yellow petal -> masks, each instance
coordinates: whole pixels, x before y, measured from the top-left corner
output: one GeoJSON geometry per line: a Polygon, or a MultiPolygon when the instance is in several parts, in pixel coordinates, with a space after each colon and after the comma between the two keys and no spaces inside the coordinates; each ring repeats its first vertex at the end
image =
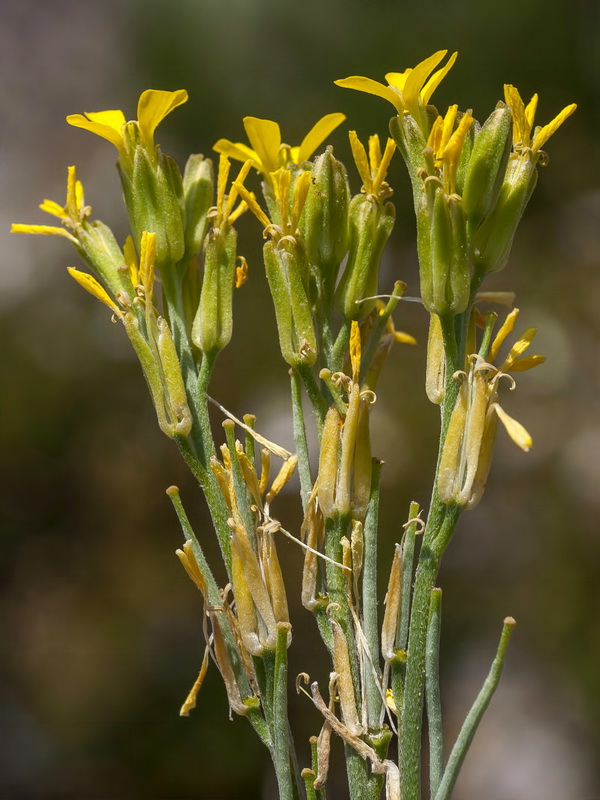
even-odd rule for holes
{"type": "Polygon", "coordinates": [[[435,69],[447,53],[447,50],[441,50],[419,63],[409,74],[406,80],[403,91],[403,97],[404,103],[410,114],[416,119],[418,118],[419,104],[419,95],[426,81],[433,69],[435,69]]]}
{"type": "Polygon", "coordinates": [[[235,183],[231,186],[224,213],[225,220],[231,224],[247,210],[247,206],[243,201],[234,212],[233,208],[238,197],[238,193],[235,184],[243,184],[253,164],[253,160],[247,160],[240,169],[235,183]]]}
{"type": "Polygon", "coordinates": [[[140,247],[140,265],[139,272],[140,282],[144,289],[147,300],[150,301],[152,297],[155,273],[154,272],[154,266],[156,254],[156,234],[151,232],[143,231],[140,247]]]}
{"type": "Polygon", "coordinates": [[[120,129],[125,122],[124,114],[120,111],[106,111],[102,112],[86,113],[85,117],[80,114],[69,115],[66,118],[67,123],[75,127],[82,128],[110,141],[119,151],[120,156],[125,156],[123,135],[120,129]]]}
{"type": "Polygon", "coordinates": [[[490,349],[488,356],[488,361],[493,362],[507,335],[513,330],[520,309],[514,308],[507,316],[504,322],[495,337],[490,349]]]}
{"type": "Polygon", "coordinates": [[[243,120],[245,130],[251,145],[259,157],[264,171],[269,172],[275,172],[279,166],[279,149],[281,145],[281,135],[279,125],[273,121],[247,116],[243,120]]]}
{"type": "Polygon", "coordinates": [[[266,228],[270,226],[271,222],[259,205],[254,194],[250,192],[240,183],[236,181],[233,186],[246,204],[251,212],[255,215],[261,224],[266,228]]]}
{"type": "Polygon", "coordinates": [[[64,208],[54,201],[46,199],[44,199],[43,203],[40,204],[39,208],[47,213],[48,213],[61,219],[67,218],[64,208]]]}
{"type": "Polygon", "coordinates": [[[369,191],[371,186],[372,180],[366,151],[363,145],[358,138],[356,131],[349,131],[349,139],[353,156],[355,161],[356,166],[364,186],[367,191],[369,191]]]}
{"type": "MultiPolygon", "coordinates": [[[[204,655],[199,673],[197,678],[185,701],[180,710],[180,716],[189,716],[189,712],[196,707],[197,700],[197,696],[201,687],[208,669],[210,649],[207,645],[205,649],[204,655]]],[[[178,554],[183,551],[177,551],[178,554]]]]}
{"type": "Polygon", "coordinates": [[[435,90],[448,73],[454,64],[459,53],[454,52],[445,66],[434,73],[425,84],[420,93],[420,98],[424,106],[427,105],[435,90]]]}
{"type": "Polygon", "coordinates": [[[444,125],[444,118],[440,115],[438,115],[432,126],[427,142],[427,146],[432,149],[435,157],[439,157],[440,151],[441,153],[442,132],[444,125]]]}
{"type": "Polygon", "coordinates": [[[353,320],[351,325],[350,342],[349,346],[351,363],[352,367],[353,379],[356,383],[360,372],[361,358],[361,338],[359,324],[353,320]]]}
{"type": "Polygon", "coordinates": [[[297,180],[294,187],[292,214],[292,227],[297,228],[311,183],[312,177],[310,171],[305,171],[297,180]]]}
{"type": "Polygon", "coordinates": [[[539,150],[564,122],[577,108],[577,104],[571,104],[566,107],[548,124],[537,131],[532,144],[532,150],[535,152],[539,150]]]}
{"type": "Polygon", "coordinates": [[[530,345],[538,330],[534,328],[528,328],[525,332],[515,343],[510,350],[503,364],[499,367],[500,371],[507,372],[511,370],[514,363],[530,345]]]}
{"type": "Polygon", "coordinates": [[[228,157],[224,154],[220,154],[218,170],[217,193],[217,199],[216,203],[218,211],[220,213],[223,207],[230,167],[230,162],[228,157]]]}
{"type": "Polygon", "coordinates": [[[458,110],[458,105],[455,104],[449,107],[443,121],[443,125],[441,135],[440,149],[443,151],[451,138],[458,110]]]}
{"type": "Polygon", "coordinates": [[[506,104],[511,108],[513,116],[513,141],[515,144],[519,143],[526,148],[530,145],[531,137],[531,125],[528,120],[524,103],[518,90],[513,85],[505,85],[504,87],[506,104]]]}
{"type": "Polygon", "coordinates": [[[70,275],[87,291],[111,309],[115,313],[121,317],[121,311],[113,300],[97,280],[92,276],[86,273],[80,271],[73,267],[66,268],[70,275]]]}
{"type": "Polygon", "coordinates": [[[11,229],[11,233],[17,233],[41,235],[50,235],[61,236],[70,240],[76,245],[78,245],[78,240],[64,229],[53,226],[36,225],[18,224],[12,224],[11,229]]]}
{"type": "Polygon", "coordinates": [[[408,75],[412,72],[412,68],[408,68],[403,72],[390,72],[385,75],[385,79],[390,85],[395,87],[401,91],[404,89],[408,75]]]}
{"type": "Polygon", "coordinates": [[[373,192],[378,193],[385,179],[391,159],[394,154],[396,149],[396,145],[393,139],[388,138],[385,150],[381,159],[375,175],[373,179],[373,192]]]}
{"type": "Polygon", "coordinates": [[[123,249],[124,259],[125,264],[128,266],[132,283],[134,287],[138,285],[138,272],[137,255],[132,236],[127,236],[123,249]]]}
{"type": "Polygon", "coordinates": [[[525,109],[525,115],[531,131],[533,127],[534,121],[539,99],[537,93],[532,96],[530,101],[527,105],[525,109]]]}
{"type": "Polygon", "coordinates": [[[398,343],[414,345],[418,344],[416,338],[411,335],[401,331],[395,330],[393,333],[394,341],[398,343]]]}
{"type": "Polygon", "coordinates": [[[154,131],[161,121],[178,106],[186,102],[188,98],[187,90],[168,91],[148,89],[142,93],[138,101],[137,114],[140,133],[143,141],[148,149],[152,149],[154,145],[154,131]]]}
{"type": "Polygon", "coordinates": [[[491,291],[486,292],[478,292],[475,299],[479,302],[488,302],[503,305],[510,307],[514,304],[516,294],[513,292],[497,291],[499,292],[491,291]]]}
{"type": "Polygon", "coordinates": [[[219,139],[212,148],[218,153],[226,155],[231,158],[245,162],[246,160],[251,159],[255,162],[257,168],[261,169],[261,162],[257,153],[247,146],[242,143],[234,143],[226,139],[219,139]]]}
{"type": "Polygon", "coordinates": [[[520,423],[510,416],[502,409],[500,405],[496,403],[493,407],[502,423],[505,427],[511,439],[522,449],[526,452],[532,447],[532,439],[529,433],[520,423]]]}
{"type": "Polygon", "coordinates": [[[330,134],[334,130],[347,118],[343,113],[332,113],[322,117],[312,128],[302,141],[297,152],[296,148],[292,148],[292,154],[295,162],[298,163],[308,160],[315,151],[330,134]]]}
{"type": "Polygon", "coordinates": [[[333,83],[344,88],[348,88],[353,89],[380,97],[393,104],[399,114],[402,114],[405,109],[402,99],[398,91],[396,91],[391,87],[362,76],[350,76],[350,77],[338,80],[333,83]]]}
{"type": "Polygon", "coordinates": [[[381,162],[382,157],[379,136],[376,134],[369,136],[368,144],[369,160],[370,170],[373,175],[376,172],[381,162]]]}
{"type": "Polygon", "coordinates": [[[546,361],[546,357],[541,355],[531,355],[529,356],[517,359],[511,366],[510,372],[520,372],[528,370],[546,361]]]}

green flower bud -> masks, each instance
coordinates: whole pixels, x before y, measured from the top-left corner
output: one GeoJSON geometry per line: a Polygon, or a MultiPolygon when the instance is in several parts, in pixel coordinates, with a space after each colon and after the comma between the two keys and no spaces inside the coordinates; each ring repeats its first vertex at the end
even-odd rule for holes
{"type": "Polygon", "coordinates": [[[349,218],[349,254],[347,264],[336,292],[336,303],[347,319],[361,320],[370,313],[375,304],[375,299],[363,302],[364,298],[376,295],[378,286],[378,273],[383,249],[391,233],[395,219],[395,209],[392,203],[381,204],[378,200],[361,194],[354,197],[350,205],[349,218]]]}
{"type": "Polygon", "coordinates": [[[463,192],[463,210],[467,218],[469,235],[473,233],[493,208],[498,199],[505,173],[512,144],[512,113],[508,106],[501,104],[488,118],[476,139],[468,165],[463,192]]]}
{"type": "Polygon", "coordinates": [[[202,352],[212,352],[222,350],[231,340],[233,324],[232,301],[235,278],[237,243],[237,232],[232,228],[223,236],[218,229],[212,228],[206,237],[204,251],[204,273],[199,305],[192,327],[192,341],[202,352]]]}
{"type": "Polygon", "coordinates": [[[349,190],[346,170],[343,164],[334,158],[332,148],[328,147],[324,153],[316,158],[312,170],[312,181],[305,204],[302,225],[303,236],[306,246],[309,261],[324,274],[331,275],[335,281],[335,271],[342,261],[348,249],[348,222],[349,190]]]}
{"type": "Polygon", "coordinates": [[[495,206],[471,238],[470,247],[470,257],[473,264],[486,272],[494,272],[503,269],[508,259],[515,233],[522,215],[534,189],[537,181],[536,156],[527,150],[520,154],[515,154],[510,157],[503,183],[495,206]]]}
{"type": "Polygon", "coordinates": [[[417,237],[421,283],[421,294],[424,305],[430,312],[439,314],[449,312],[456,314],[464,311],[468,303],[470,288],[470,273],[467,255],[466,226],[460,198],[456,195],[446,195],[441,186],[435,192],[433,204],[422,197],[417,215],[418,228],[417,237]]]}
{"type": "Polygon", "coordinates": [[[111,230],[101,221],[86,222],[77,230],[78,245],[77,249],[93,271],[100,276],[115,297],[124,295],[129,301],[135,296],[128,269],[123,269],[124,261],[124,255],[111,230]]]}
{"type": "Polygon", "coordinates": [[[214,182],[213,167],[213,162],[199,154],[194,154],[189,157],[184,171],[183,186],[185,209],[185,261],[190,260],[199,252],[207,232],[208,218],[208,212],[213,203],[214,182]]]}
{"type": "Polygon", "coordinates": [[[264,261],[266,274],[274,304],[281,350],[283,357],[287,363],[294,367],[304,364],[311,365],[315,363],[317,355],[317,342],[310,310],[310,305],[303,279],[305,255],[297,240],[286,237],[277,242],[269,241],[264,246],[264,261]]]}
{"type": "Polygon", "coordinates": [[[142,146],[138,146],[135,152],[131,177],[119,164],[118,166],[130,222],[138,251],[142,234],[146,230],[156,233],[157,248],[156,259],[157,268],[161,270],[180,261],[184,253],[184,224],[185,216],[182,179],[175,161],[158,150],[156,159],[151,159],[149,154],[142,146]]]}
{"type": "Polygon", "coordinates": [[[469,163],[475,142],[481,130],[481,125],[474,118],[472,123],[468,129],[464,137],[456,170],[455,181],[455,190],[459,195],[463,195],[466,178],[469,167],[469,163]]]}

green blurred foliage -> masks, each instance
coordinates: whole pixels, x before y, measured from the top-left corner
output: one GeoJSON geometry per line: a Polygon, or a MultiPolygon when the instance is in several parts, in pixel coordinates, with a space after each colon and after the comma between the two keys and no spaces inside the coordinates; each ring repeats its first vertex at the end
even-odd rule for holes
{"type": "MultiPolygon", "coordinates": [[[[121,106],[130,117],[144,88],[188,89],[191,99],[162,125],[158,139],[183,163],[189,151],[207,153],[219,136],[243,141],[242,116],[249,114],[278,120],[286,141],[296,144],[321,114],[343,110],[349,122],[331,137],[337,155],[349,164],[348,127],[385,136],[391,109],[378,99],[334,88],[332,80],[355,73],[380,79],[443,47],[460,50],[459,61],[434,98],[440,108],[454,101],[483,121],[501,95],[504,81],[517,85],[525,98],[538,90],[542,122],[573,100],[580,108],[548,145],[551,163],[542,173],[506,271],[493,277],[488,288],[516,290],[523,327],[540,326],[536,350],[550,356],[545,367],[523,377],[506,407],[533,432],[535,447],[527,457],[502,440],[482,505],[464,516],[444,567],[443,695],[452,736],[487,669],[501,619],[510,612],[519,623],[503,684],[457,792],[457,800],[472,800],[486,790],[489,800],[589,800],[594,794],[591,735],[598,723],[598,484],[600,440],[597,361],[600,188],[598,170],[598,6],[588,1],[507,0],[503,5],[463,0],[406,4],[398,0],[134,0],[96,4],[11,0],[0,8],[1,38],[3,251],[0,338],[2,342],[2,614],[0,618],[0,797],[4,800],[247,798],[275,797],[266,755],[243,720],[228,722],[225,693],[213,668],[190,719],[178,719],[178,709],[195,677],[203,653],[200,598],[173,555],[181,539],[164,489],[175,482],[214,564],[218,556],[200,494],[172,445],[159,431],[138,367],[105,309],[80,290],[63,271],[75,258],[62,241],[7,238],[7,222],[43,221],[35,206],[45,195],[61,201],[67,164],[76,163],[94,211],[124,239],[126,227],[110,145],[63,124],[65,113],[121,106]],[[502,765],[510,757],[515,778],[511,784],[502,765]]],[[[421,308],[407,302],[396,313],[396,326],[417,336],[418,347],[398,346],[391,356],[374,414],[374,453],[385,459],[382,511],[381,589],[410,499],[427,502],[437,438],[437,412],[423,395],[426,320],[421,308]]],[[[291,446],[287,385],[260,256],[261,238],[257,222],[248,215],[240,223],[240,250],[250,262],[250,281],[235,296],[234,338],[217,369],[212,394],[235,413],[254,412],[267,435],[291,446]]],[[[400,277],[418,294],[413,212],[403,167],[396,155],[391,173],[399,219],[384,261],[379,287],[385,292],[400,277]]],[[[291,673],[305,670],[323,682],[327,673],[312,619],[298,604],[301,556],[291,543],[282,542],[279,549],[289,578],[295,641],[309,644],[291,652],[291,673]]],[[[318,731],[319,719],[303,697],[291,699],[301,757],[307,760],[306,738],[318,731]]],[[[286,495],[276,509],[292,530],[300,522],[297,500],[286,495]]]]}

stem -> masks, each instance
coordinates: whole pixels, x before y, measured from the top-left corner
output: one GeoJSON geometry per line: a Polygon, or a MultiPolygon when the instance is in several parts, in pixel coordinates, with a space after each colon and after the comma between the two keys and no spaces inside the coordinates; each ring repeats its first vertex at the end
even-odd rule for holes
{"type": "Polygon", "coordinates": [[[382,704],[380,689],[373,674],[373,666],[379,672],[379,631],[377,602],[378,598],[377,587],[377,543],[380,478],[383,463],[373,458],[370,499],[366,514],[363,533],[364,537],[364,553],[362,579],[362,618],[363,628],[370,655],[370,661],[365,657],[366,662],[364,666],[365,680],[365,694],[367,709],[367,725],[370,730],[379,729],[382,704]]]}
{"type": "Polygon", "coordinates": [[[435,797],[442,778],[443,768],[443,742],[442,719],[439,677],[439,653],[441,621],[442,589],[434,588],[431,593],[426,652],[426,697],[430,755],[430,796],[435,797]]]}
{"type": "Polygon", "coordinates": [[[403,800],[420,800],[421,752],[421,736],[427,626],[429,614],[430,595],[436,580],[441,558],[454,530],[460,511],[457,507],[443,507],[442,515],[435,507],[429,520],[434,522],[425,533],[415,578],[408,645],[406,672],[400,734],[400,769],[403,800]]]}
{"type": "Polygon", "coordinates": [[[339,332],[333,347],[331,364],[327,365],[331,370],[332,374],[341,370],[343,365],[343,357],[349,342],[351,326],[351,320],[345,320],[339,332]]]}
{"type": "Polygon", "coordinates": [[[281,622],[277,626],[277,641],[273,674],[272,701],[272,716],[271,723],[274,746],[274,764],[278,783],[280,800],[294,800],[295,795],[292,775],[287,706],[287,638],[291,627],[289,623],[281,622]]]}
{"type": "Polygon", "coordinates": [[[303,512],[305,512],[308,498],[312,490],[312,482],[310,468],[310,462],[302,404],[301,387],[300,379],[296,370],[290,368],[293,420],[293,432],[296,449],[296,453],[298,457],[298,467],[301,490],[301,496],[303,512]]]}
{"type": "Polygon", "coordinates": [[[299,364],[296,369],[302,380],[316,415],[319,437],[321,437],[324,419],[328,409],[325,399],[318,386],[311,368],[305,364],[299,364]]]}
{"type": "Polygon", "coordinates": [[[449,800],[461,766],[483,715],[498,685],[500,679],[507,647],[516,622],[513,618],[509,617],[504,620],[503,627],[497,652],[489,673],[481,690],[467,716],[453,748],[440,785],[434,800],[449,800]]]}

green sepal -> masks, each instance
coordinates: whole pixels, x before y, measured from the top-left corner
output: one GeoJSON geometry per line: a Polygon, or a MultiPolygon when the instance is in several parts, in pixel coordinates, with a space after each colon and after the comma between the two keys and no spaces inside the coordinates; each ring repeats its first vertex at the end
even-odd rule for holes
{"type": "Polygon", "coordinates": [[[496,204],[502,187],[512,143],[512,115],[510,107],[500,103],[494,112],[488,117],[475,141],[468,165],[463,192],[463,210],[467,218],[468,231],[471,236],[496,204]]]}
{"type": "Polygon", "coordinates": [[[461,201],[456,195],[452,195],[447,198],[451,221],[453,245],[450,272],[450,295],[449,299],[450,309],[454,314],[462,313],[467,307],[470,297],[470,289],[471,279],[468,255],[466,221],[461,201]]]}
{"type": "Polygon", "coordinates": [[[473,265],[486,272],[500,271],[505,266],[509,256],[514,236],[522,215],[535,187],[537,180],[536,160],[528,151],[511,156],[498,200],[494,208],[471,238],[469,254],[473,265]]]}
{"type": "Polygon", "coordinates": [[[208,212],[213,203],[214,187],[214,170],[212,160],[204,158],[202,154],[191,154],[185,166],[183,181],[183,189],[185,209],[185,251],[184,260],[188,261],[198,253],[206,236],[208,223],[208,212]]]}
{"type": "Polygon", "coordinates": [[[389,124],[390,132],[406,164],[413,187],[415,196],[422,191],[422,180],[418,175],[419,169],[426,169],[426,164],[423,152],[427,146],[427,142],[417,122],[409,115],[392,117],[389,124]]]}
{"type": "MultiPolygon", "coordinates": [[[[456,193],[462,196],[464,191],[465,182],[475,142],[481,130],[481,126],[479,122],[474,119],[465,136],[461,150],[458,163],[456,170],[455,183],[455,187],[456,193]]],[[[462,117],[461,113],[458,117],[462,117]]]]}
{"type": "Polygon", "coordinates": [[[136,245],[139,253],[141,238],[144,231],[156,233],[156,265],[160,272],[169,266],[174,266],[184,255],[184,207],[182,179],[177,166],[173,159],[158,150],[156,162],[152,161],[144,148],[140,145],[135,152],[131,177],[119,166],[119,171],[130,222],[136,245]]]}
{"type": "Polygon", "coordinates": [[[103,281],[115,297],[123,293],[130,302],[134,297],[134,291],[128,270],[124,266],[124,255],[109,227],[100,221],[86,222],[78,229],[77,236],[79,243],[77,249],[95,274],[101,277],[103,281]]]}
{"type": "Polygon", "coordinates": [[[233,325],[232,300],[234,287],[237,246],[237,233],[232,227],[225,233],[212,228],[206,236],[204,248],[204,273],[199,303],[192,329],[192,341],[201,351],[209,353],[216,352],[224,348],[231,341],[233,325]]]}
{"type": "Polygon", "coordinates": [[[335,280],[335,270],[341,263],[348,249],[348,208],[350,200],[350,193],[346,170],[343,164],[333,157],[333,150],[330,145],[324,153],[315,159],[312,169],[312,181],[305,204],[301,227],[309,261],[324,277],[335,280]]]}
{"type": "Polygon", "coordinates": [[[308,296],[302,277],[302,269],[299,263],[305,257],[296,241],[283,239],[278,242],[268,241],[263,250],[266,274],[274,304],[281,350],[284,359],[290,366],[311,365],[315,363],[317,355],[317,345],[308,296]]]}
{"type": "Polygon", "coordinates": [[[381,204],[377,199],[360,194],[354,197],[350,204],[349,219],[349,252],[347,264],[336,292],[336,304],[348,320],[359,320],[365,318],[375,306],[375,300],[361,301],[365,298],[377,295],[379,268],[383,249],[392,231],[395,219],[395,209],[392,203],[381,204]]]}
{"type": "Polygon", "coordinates": [[[441,187],[436,190],[431,222],[431,258],[432,280],[432,294],[428,297],[422,294],[422,298],[425,306],[430,312],[443,313],[448,311],[450,306],[449,283],[454,247],[452,224],[447,196],[441,187]]]}

